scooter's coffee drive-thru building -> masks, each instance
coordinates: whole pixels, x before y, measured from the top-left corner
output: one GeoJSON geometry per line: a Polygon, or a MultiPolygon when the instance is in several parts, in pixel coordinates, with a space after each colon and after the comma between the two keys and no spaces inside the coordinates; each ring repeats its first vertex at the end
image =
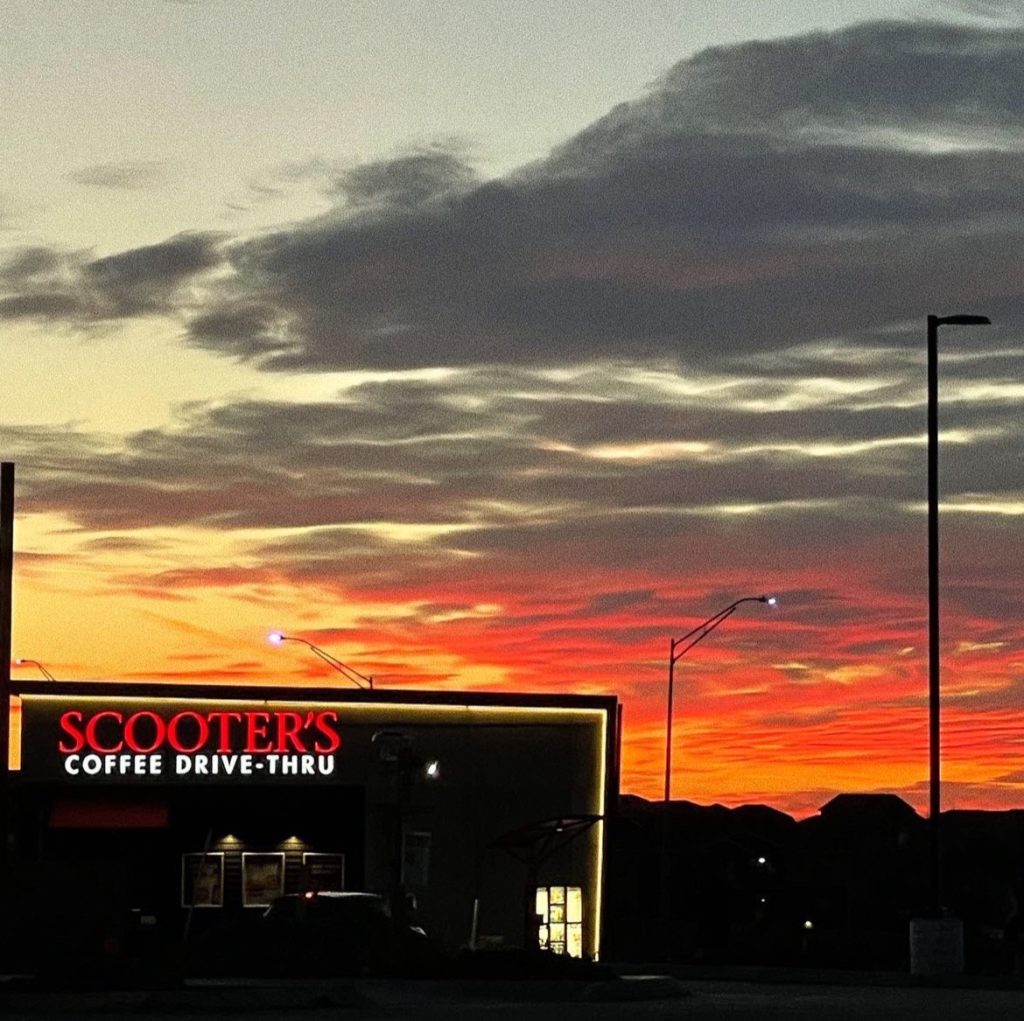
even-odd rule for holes
{"type": "Polygon", "coordinates": [[[120,684],[109,682],[17,682],[14,687],[10,788],[13,805],[10,848],[22,869],[45,876],[50,900],[104,902],[163,932],[201,933],[226,923],[245,926],[281,894],[373,890],[415,911],[416,922],[449,947],[543,945],[560,952],[596,958],[600,955],[606,818],[618,794],[619,709],[615,697],[458,692],[120,684]]]}

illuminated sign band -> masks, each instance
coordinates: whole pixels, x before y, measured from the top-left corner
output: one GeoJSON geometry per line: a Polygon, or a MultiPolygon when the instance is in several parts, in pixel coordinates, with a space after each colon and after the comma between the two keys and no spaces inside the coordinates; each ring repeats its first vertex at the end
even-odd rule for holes
{"type": "Polygon", "coordinates": [[[92,711],[69,709],[60,714],[58,747],[67,776],[125,776],[232,777],[236,776],[295,777],[328,777],[335,772],[335,755],[342,745],[337,710],[246,710],[240,709],[182,710],[165,715],[147,708],[130,712],[114,709],[92,711]]]}

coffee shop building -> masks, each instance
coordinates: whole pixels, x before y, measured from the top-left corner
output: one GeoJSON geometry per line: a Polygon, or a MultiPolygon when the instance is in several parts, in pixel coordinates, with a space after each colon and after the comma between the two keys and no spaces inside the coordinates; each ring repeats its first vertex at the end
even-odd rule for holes
{"type": "Polygon", "coordinates": [[[619,707],[615,697],[434,691],[364,690],[22,681],[14,683],[9,782],[9,852],[21,868],[55,877],[50,883],[73,891],[103,875],[109,896],[149,924],[167,931],[202,932],[230,920],[238,926],[256,919],[280,895],[343,890],[373,891],[414,906],[417,923],[449,947],[542,945],[561,953],[598,958],[601,951],[606,821],[618,793],[619,707]]]}

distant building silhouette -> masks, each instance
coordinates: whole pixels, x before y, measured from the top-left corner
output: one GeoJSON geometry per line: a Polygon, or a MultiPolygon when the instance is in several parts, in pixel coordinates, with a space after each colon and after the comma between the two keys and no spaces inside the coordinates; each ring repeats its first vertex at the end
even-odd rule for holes
{"type": "MultiPolygon", "coordinates": [[[[767,806],[700,806],[688,801],[652,802],[624,795],[609,835],[608,952],[621,958],[709,962],[792,963],[899,969],[907,968],[909,920],[928,909],[928,822],[897,794],[839,794],[822,806],[818,815],[800,821],[767,806]]],[[[947,904],[965,923],[969,970],[1010,971],[1015,967],[1024,898],[1024,811],[996,812],[950,812],[943,815],[947,904]]]]}

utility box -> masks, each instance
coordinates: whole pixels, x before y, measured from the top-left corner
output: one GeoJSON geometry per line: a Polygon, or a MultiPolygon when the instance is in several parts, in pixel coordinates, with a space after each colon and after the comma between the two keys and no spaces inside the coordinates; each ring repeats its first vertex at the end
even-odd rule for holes
{"type": "Polygon", "coordinates": [[[954,918],[920,918],[910,920],[910,973],[916,976],[956,975],[964,972],[964,937],[962,920],[954,918]]]}

